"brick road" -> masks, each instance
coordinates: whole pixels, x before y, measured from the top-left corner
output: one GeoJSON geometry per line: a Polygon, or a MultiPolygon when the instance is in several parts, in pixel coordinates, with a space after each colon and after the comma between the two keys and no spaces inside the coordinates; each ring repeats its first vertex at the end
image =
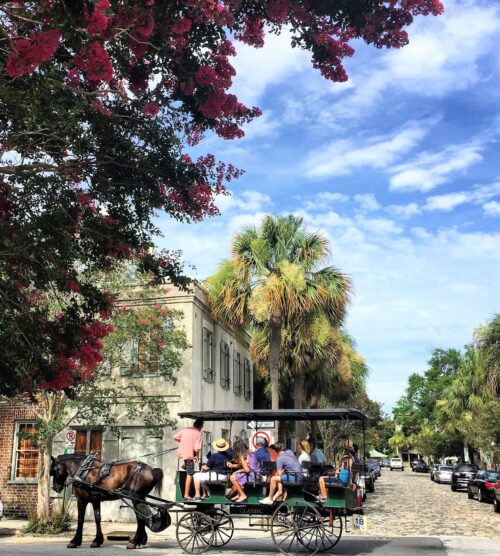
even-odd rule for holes
{"type": "Polygon", "coordinates": [[[383,468],[381,477],[375,482],[375,493],[369,494],[365,504],[365,513],[368,518],[369,536],[400,536],[475,536],[500,539],[500,514],[495,514],[492,503],[480,503],[476,500],[469,500],[466,491],[452,492],[448,484],[437,484],[431,481],[428,474],[413,473],[406,468],[404,472],[396,471],[391,472],[388,468],[383,468]]]}

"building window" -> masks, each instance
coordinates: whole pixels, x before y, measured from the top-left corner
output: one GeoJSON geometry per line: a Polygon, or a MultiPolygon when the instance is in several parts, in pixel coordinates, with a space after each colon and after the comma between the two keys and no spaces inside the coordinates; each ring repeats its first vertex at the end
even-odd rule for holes
{"type": "Polygon", "coordinates": [[[212,432],[207,431],[203,431],[202,451],[201,456],[202,459],[206,457],[209,452],[211,452],[212,448],[212,441],[213,439],[212,432]]]}
{"type": "Polygon", "coordinates": [[[238,396],[240,396],[242,392],[241,359],[241,354],[234,350],[233,361],[233,392],[238,396]]]}
{"type": "Polygon", "coordinates": [[[251,371],[251,367],[250,363],[248,359],[244,359],[244,376],[243,380],[244,384],[244,396],[246,400],[250,400],[252,395],[252,387],[251,380],[252,376],[251,371]]]}
{"type": "Polygon", "coordinates": [[[204,380],[211,383],[214,381],[215,372],[213,358],[213,333],[209,330],[203,327],[203,341],[202,362],[203,368],[202,375],[204,380]]]}
{"type": "Polygon", "coordinates": [[[225,342],[221,340],[220,349],[220,383],[222,387],[227,390],[230,386],[230,352],[229,345],[225,342]]]}
{"type": "Polygon", "coordinates": [[[32,438],[28,438],[27,435],[32,435],[37,432],[34,423],[24,422],[16,423],[16,431],[14,444],[15,448],[12,480],[32,480],[38,478],[38,450],[34,444],[32,438]]]}
{"type": "Polygon", "coordinates": [[[138,338],[133,338],[124,346],[124,365],[120,372],[125,375],[136,374],[158,374],[159,370],[159,348],[154,334],[147,333],[138,338]]]}
{"type": "Polygon", "coordinates": [[[99,458],[101,457],[102,451],[102,430],[93,430],[81,429],[76,431],[75,450],[75,454],[78,455],[88,454],[92,452],[97,452],[99,458]]]}

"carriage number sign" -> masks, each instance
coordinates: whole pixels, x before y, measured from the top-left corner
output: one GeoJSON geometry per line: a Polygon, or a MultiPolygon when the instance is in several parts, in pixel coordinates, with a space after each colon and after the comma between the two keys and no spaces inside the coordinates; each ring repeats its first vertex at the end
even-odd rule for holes
{"type": "Polygon", "coordinates": [[[367,531],[368,529],[368,524],[367,517],[365,516],[355,516],[353,520],[353,528],[354,530],[367,531]]]}

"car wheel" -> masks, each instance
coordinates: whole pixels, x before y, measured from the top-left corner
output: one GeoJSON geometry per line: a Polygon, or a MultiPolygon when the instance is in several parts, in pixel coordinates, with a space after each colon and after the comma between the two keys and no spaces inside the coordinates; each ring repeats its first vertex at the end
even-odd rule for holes
{"type": "Polygon", "coordinates": [[[393,470],[392,466],[390,469],[391,473],[393,470]]]}
{"type": "Polygon", "coordinates": [[[500,504],[495,495],[494,502],[494,510],[496,513],[500,513],[500,504]]]}
{"type": "Polygon", "coordinates": [[[480,503],[485,502],[485,497],[483,492],[479,487],[478,492],[478,500],[480,503]]]}
{"type": "Polygon", "coordinates": [[[468,499],[472,499],[474,498],[474,494],[469,490],[471,489],[467,489],[467,491],[468,499]]]}
{"type": "Polygon", "coordinates": [[[440,484],[440,481],[437,479],[435,479],[434,482],[438,484],[440,484]]]}
{"type": "Polygon", "coordinates": [[[452,492],[456,492],[457,488],[456,485],[452,484],[451,485],[451,490],[452,492]]]}

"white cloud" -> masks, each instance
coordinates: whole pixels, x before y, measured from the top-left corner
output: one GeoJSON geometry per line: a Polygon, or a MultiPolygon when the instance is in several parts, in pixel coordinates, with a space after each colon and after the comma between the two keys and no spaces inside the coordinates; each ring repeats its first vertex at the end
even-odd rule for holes
{"type": "Polygon", "coordinates": [[[438,152],[422,152],[412,161],[391,168],[390,189],[394,191],[420,191],[425,192],[451,180],[454,173],[464,172],[471,166],[483,160],[481,153],[485,146],[485,142],[478,140],[467,144],[449,146],[438,152]]]}
{"type": "Polygon", "coordinates": [[[223,214],[224,213],[236,208],[248,211],[256,210],[255,211],[261,210],[263,206],[272,206],[272,201],[270,196],[254,190],[247,190],[237,194],[233,193],[230,195],[220,195],[215,199],[215,203],[223,214]]]}
{"type": "Polygon", "coordinates": [[[421,210],[417,203],[413,202],[405,205],[390,205],[386,207],[386,210],[391,213],[404,219],[408,219],[412,216],[419,215],[421,214],[421,210]]]}
{"type": "Polygon", "coordinates": [[[354,196],[354,200],[358,203],[361,210],[365,212],[372,212],[380,209],[381,207],[380,203],[377,200],[374,194],[359,194],[354,196]]]}
{"type": "Polygon", "coordinates": [[[484,213],[488,216],[500,216],[500,202],[495,201],[491,201],[483,205],[484,213]]]}
{"type": "Polygon", "coordinates": [[[381,135],[364,138],[342,139],[311,151],[307,157],[304,166],[304,173],[307,177],[314,178],[350,174],[354,169],[363,167],[384,168],[394,163],[413,148],[425,137],[435,120],[411,121],[404,127],[391,134],[381,135]]]}
{"type": "Polygon", "coordinates": [[[323,191],[311,196],[307,196],[301,195],[295,196],[295,199],[301,203],[306,210],[324,210],[339,203],[344,203],[349,200],[349,196],[338,192],[323,191]]]}
{"type": "Polygon", "coordinates": [[[237,55],[232,62],[237,72],[232,90],[242,102],[251,105],[258,103],[260,97],[269,86],[281,83],[292,75],[302,71],[310,66],[310,54],[298,48],[291,48],[291,35],[287,30],[278,35],[267,33],[264,47],[259,50],[239,42],[235,44],[237,55]]]}
{"type": "Polygon", "coordinates": [[[467,191],[458,191],[447,194],[429,197],[426,204],[422,209],[432,211],[450,211],[460,205],[467,203],[481,204],[490,199],[500,194],[500,180],[488,185],[476,186],[467,191]]]}

